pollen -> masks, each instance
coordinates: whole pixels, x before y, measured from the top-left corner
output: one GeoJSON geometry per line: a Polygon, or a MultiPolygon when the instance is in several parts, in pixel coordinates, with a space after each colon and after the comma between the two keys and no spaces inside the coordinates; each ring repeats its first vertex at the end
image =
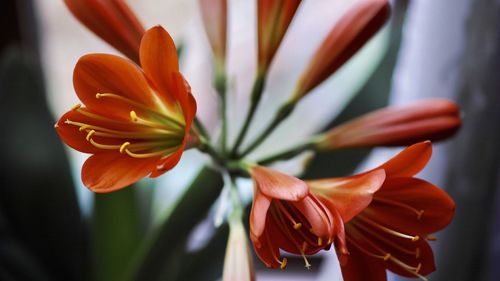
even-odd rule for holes
{"type": "Polygon", "coordinates": [[[414,242],[415,242],[419,240],[421,238],[417,235],[415,236],[411,239],[413,243],[414,242]]]}
{"type": "Polygon", "coordinates": [[[302,223],[297,223],[293,225],[293,228],[296,230],[300,229],[302,227],[302,223]]]}
{"type": "Polygon", "coordinates": [[[385,256],[383,258],[384,261],[388,261],[391,257],[391,255],[392,254],[389,253],[385,254],[385,256]]]}
{"type": "Polygon", "coordinates": [[[122,144],[119,150],[121,154],[122,153],[123,153],[127,146],[130,145],[130,142],[126,142],[122,144]]]}
{"type": "Polygon", "coordinates": [[[137,115],[135,111],[130,111],[130,115],[131,119],[133,122],[137,122],[138,120],[138,119],[137,115]]]}
{"type": "Polygon", "coordinates": [[[317,241],[319,247],[320,246],[323,244],[323,241],[321,237],[318,237],[318,243],[317,241]]]}

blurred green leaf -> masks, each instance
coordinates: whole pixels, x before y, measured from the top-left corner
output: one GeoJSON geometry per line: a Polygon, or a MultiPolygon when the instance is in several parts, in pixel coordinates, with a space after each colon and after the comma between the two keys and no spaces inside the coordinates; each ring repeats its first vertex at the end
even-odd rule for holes
{"type": "Polygon", "coordinates": [[[34,262],[40,264],[51,280],[84,280],[86,273],[85,228],[82,220],[69,169],[62,145],[53,127],[54,122],[51,118],[44,100],[44,86],[40,69],[36,61],[17,49],[11,48],[2,55],[0,70],[0,110],[4,118],[0,143],[0,153],[2,157],[0,173],[0,211],[4,214],[6,227],[18,243],[17,247],[8,240],[2,240],[3,246],[11,249],[13,255],[29,255],[24,258],[13,258],[9,273],[14,267],[23,268],[25,272],[30,268],[29,264],[34,262]],[[18,264],[25,262],[25,266],[18,264]]]}
{"type": "Polygon", "coordinates": [[[142,236],[140,209],[138,199],[138,186],[135,185],[122,190],[108,194],[95,194],[94,199],[94,206],[92,218],[92,256],[93,276],[92,280],[101,281],[122,281],[125,273],[124,269],[129,264],[137,250],[142,236]]]}
{"type": "Polygon", "coordinates": [[[144,247],[142,252],[132,269],[133,280],[142,281],[142,280],[155,281],[159,281],[176,280],[184,261],[182,258],[186,250],[186,243],[190,234],[195,227],[202,219],[206,217],[207,213],[219,195],[223,185],[222,177],[218,172],[207,167],[203,167],[197,176],[177,203],[170,215],[148,241],[144,247]]]}

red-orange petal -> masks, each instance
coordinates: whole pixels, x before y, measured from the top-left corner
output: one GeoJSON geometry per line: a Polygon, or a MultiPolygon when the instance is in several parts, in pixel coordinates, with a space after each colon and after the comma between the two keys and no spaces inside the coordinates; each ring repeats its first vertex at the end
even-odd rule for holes
{"type": "Polygon", "coordinates": [[[309,194],[309,189],[306,183],[299,179],[272,169],[260,166],[252,166],[250,171],[255,187],[259,189],[263,194],[273,199],[278,199],[290,201],[299,201],[309,194]]]}
{"type": "Polygon", "coordinates": [[[120,120],[130,120],[129,113],[133,110],[138,111],[139,109],[127,103],[115,98],[105,97],[97,98],[96,94],[102,94],[109,93],[121,96],[151,108],[156,108],[154,95],[139,67],[130,61],[117,56],[105,54],[91,54],[81,57],[75,67],[73,79],[75,90],[79,98],[88,108],[101,114],[107,116],[120,120]]]}
{"type": "Polygon", "coordinates": [[[446,192],[426,181],[414,178],[390,178],[385,182],[383,187],[376,194],[374,200],[365,213],[374,219],[378,218],[382,219],[384,223],[399,231],[404,232],[422,235],[433,233],[442,229],[450,223],[454,213],[455,205],[453,200],[446,192]],[[410,209],[391,204],[384,203],[384,201],[395,202],[411,207],[414,211],[410,209]],[[419,211],[423,211],[422,215],[417,215],[419,211]],[[377,198],[382,199],[377,202],[377,198]]]}
{"type": "Polygon", "coordinates": [[[95,154],[87,159],[82,168],[81,174],[83,183],[91,190],[98,193],[106,193],[118,190],[128,186],[136,182],[150,174],[155,168],[159,157],[142,159],[134,158],[117,152],[95,154]]]}
{"type": "Polygon", "coordinates": [[[332,239],[334,232],[334,220],[331,214],[321,201],[312,194],[297,202],[292,203],[295,208],[304,216],[311,227],[310,231],[315,234],[315,235],[324,239],[332,239]]]}
{"type": "Polygon", "coordinates": [[[94,33],[121,52],[136,62],[139,62],[139,46],[141,38],[144,32],[144,28],[137,18],[135,14],[123,0],[66,0],[64,2],[76,18],[94,33]]]}
{"type": "Polygon", "coordinates": [[[177,53],[174,41],[166,30],[160,26],[156,26],[148,30],[147,30],[142,39],[140,49],[140,57],[141,65],[146,75],[160,93],[165,102],[171,105],[175,102],[175,91],[171,88],[174,84],[173,78],[174,80],[173,74],[179,72],[179,67],[177,53]]]}
{"type": "Polygon", "coordinates": [[[391,159],[376,169],[384,169],[386,173],[387,178],[394,177],[411,177],[415,175],[423,169],[427,164],[432,154],[432,145],[430,141],[424,141],[426,142],[421,142],[408,147],[391,159]]]}
{"type": "Polygon", "coordinates": [[[306,181],[313,193],[321,194],[327,200],[331,201],[336,210],[341,214],[342,220],[346,223],[363,210],[369,205],[375,192],[381,187],[385,179],[385,172],[381,168],[364,174],[350,177],[326,179],[322,180],[306,181]]]}
{"type": "Polygon", "coordinates": [[[259,241],[259,237],[261,237],[264,231],[267,217],[267,213],[269,209],[271,203],[271,199],[263,194],[257,187],[254,187],[254,194],[252,206],[250,216],[250,234],[254,241],[259,241]]]}
{"type": "Polygon", "coordinates": [[[61,139],[69,146],[74,149],[84,153],[95,153],[100,150],[94,146],[86,140],[87,132],[80,132],[78,126],[70,125],[65,123],[66,120],[80,121],[82,116],[78,113],[76,111],[70,110],[63,115],[58,121],[55,126],[55,128],[61,139]]]}
{"type": "Polygon", "coordinates": [[[387,279],[386,275],[386,271],[383,263],[373,258],[369,257],[365,255],[355,247],[351,247],[350,250],[349,260],[341,268],[344,281],[386,281],[387,279]]]}

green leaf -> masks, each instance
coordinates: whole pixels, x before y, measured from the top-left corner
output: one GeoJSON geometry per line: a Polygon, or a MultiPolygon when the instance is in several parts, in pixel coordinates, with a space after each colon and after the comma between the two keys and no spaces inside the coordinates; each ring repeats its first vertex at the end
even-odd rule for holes
{"type": "Polygon", "coordinates": [[[44,100],[44,86],[42,76],[37,61],[16,49],[12,48],[2,56],[0,71],[0,110],[4,119],[2,123],[2,136],[0,140],[0,153],[2,157],[0,173],[0,212],[5,216],[5,224],[23,251],[29,257],[16,259],[12,266],[29,270],[29,264],[33,261],[39,264],[52,280],[84,280],[86,272],[85,229],[80,212],[67,161],[61,142],[53,127],[54,122],[51,118],[44,100]],[[26,261],[26,265],[18,264],[26,261]]]}
{"type": "Polygon", "coordinates": [[[221,176],[218,172],[207,167],[203,167],[197,176],[180,199],[171,213],[162,225],[155,232],[144,246],[142,254],[138,256],[138,259],[132,269],[132,280],[143,281],[141,280],[156,281],[176,280],[183,263],[183,259],[186,249],[186,243],[190,233],[201,220],[206,217],[207,213],[219,195],[223,185],[223,181],[221,176]]]}

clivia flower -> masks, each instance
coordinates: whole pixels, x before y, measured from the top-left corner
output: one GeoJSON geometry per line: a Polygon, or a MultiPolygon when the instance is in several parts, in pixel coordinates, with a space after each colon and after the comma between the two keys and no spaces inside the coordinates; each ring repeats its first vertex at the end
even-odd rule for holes
{"type": "MultiPolygon", "coordinates": [[[[371,202],[363,211],[351,218],[343,218],[345,223],[345,236],[346,248],[339,249],[338,254],[341,262],[344,279],[348,281],[371,280],[381,281],[386,280],[386,269],[406,277],[418,277],[425,280],[425,276],[435,270],[433,254],[427,240],[434,240],[432,234],[448,225],[454,213],[454,202],[445,192],[430,183],[414,177],[427,163],[430,158],[432,149],[430,142],[422,142],[409,147],[384,164],[371,171],[355,177],[366,175],[380,169],[385,170],[386,178],[379,190],[374,193],[371,202]]],[[[346,204],[335,195],[336,184],[329,185],[328,181],[336,182],[346,179],[336,179],[307,182],[313,194],[320,196],[327,196],[331,203],[338,208],[339,204],[346,204]],[[329,193],[335,196],[328,196],[329,193]]]]}
{"type": "Polygon", "coordinates": [[[338,216],[334,216],[318,198],[310,193],[306,183],[296,178],[268,168],[257,166],[252,166],[249,171],[254,183],[254,197],[250,217],[250,235],[257,255],[267,267],[284,269],[287,264],[287,258],[280,258],[280,249],[290,253],[301,255],[304,259],[306,267],[311,267],[305,255],[314,254],[323,249],[330,247],[338,228],[342,224],[338,216]]]}
{"type": "Polygon", "coordinates": [[[140,51],[141,69],[131,61],[114,55],[93,54],[82,57],[78,62],[74,71],[74,88],[83,105],[77,105],[61,117],[55,126],[58,133],[66,144],[79,151],[92,154],[86,161],[82,169],[82,179],[84,184],[95,192],[110,192],[127,186],[147,176],[157,177],[176,165],[185,149],[193,145],[197,140],[190,129],[196,110],[196,104],[189,87],[179,70],[176,48],[170,35],[160,26],[156,26],[146,32],[141,42],[140,51]]]}
{"type": "Polygon", "coordinates": [[[135,62],[139,64],[139,46],[143,35],[145,31],[144,28],[134,13],[123,0],[64,0],[65,4],[77,19],[98,36],[135,62]]]}

